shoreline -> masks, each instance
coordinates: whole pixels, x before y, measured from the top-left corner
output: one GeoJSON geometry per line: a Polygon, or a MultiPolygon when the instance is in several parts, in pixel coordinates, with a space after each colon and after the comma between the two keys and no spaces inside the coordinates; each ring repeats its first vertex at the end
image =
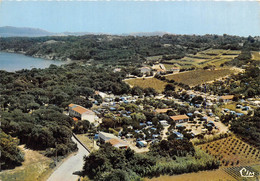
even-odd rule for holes
{"type": "Polygon", "coordinates": [[[13,72],[19,71],[24,69],[25,70],[31,70],[34,68],[39,69],[43,69],[47,68],[52,64],[58,66],[62,66],[68,64],[70,64],[74,62],[73,60],[63,60],[53,59],[55,60],[46,57],[40,56],[31,56],[24,54],[26,53],[21,51],[17,52],[9,49],[10,50],[0,50],[0,54],[3,59],[1,60],[1,64],[0,71],[13,72]],[[10,65],[13,64],[14,64],[14,66],[10,65]]]}
{"type": "Polygon", "coordinates": [[[70,62],[74,61],[68,58],[66,59],[68,60],[65,60],[61,58],[57,59],[53,54],[53,56],[45,55],[36,55],[38,54],[34,55],[30,56],[31,55],[26,55],[26,52],[24,51],[16,51],[9,49],[5,49],[7,50],[0,50],[0,52],[9,53],[19,54],[30,57],[43,59],[46,60],[58,61],[65,62],[70,62]]]}

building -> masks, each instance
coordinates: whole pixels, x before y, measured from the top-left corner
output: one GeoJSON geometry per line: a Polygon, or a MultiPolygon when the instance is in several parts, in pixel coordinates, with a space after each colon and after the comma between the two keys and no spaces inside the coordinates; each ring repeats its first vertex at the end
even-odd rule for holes
{"type": "Polygon", "coordinates": [[[154,70],[158,73],[156,74],[161,74],[166,72],[166,69],[164,65],[162,64],[155,64],[157,65],[153,65],[152,68],[154,70]]]}
{"type": "Polygon", "coordinates": [[[122,139],[115,138],[111,138],[113,139],[109,139],[109,140],[105,142],[108,143],[109,143],[114,147],[121,149],[127,149],[128,148],[128,144],[121,140],[122,139]]]}
{"type": "Polygon", "coordinates": [[[113,71],[114,73],[122,71],[121,70],[121,68],[115,68],[113,71]]]}
{"type": "Polygon", "coordinates": [[[160,121],[159,121],[162,126],[168,126],[169,125],[167,121],[166,120],[162,120],[160,121]]]}
{"type": "Polygon", "coordinates": [[[174,72],[172,73],[176,73],[180,72],[180,68],[178,67],[173,67],[169,69],[171,70],[170,71],[174,72]]]}
{"type": "Polygon", "coordinates": [[[178,123],[186,122],[189,121],[189,117],[186,115],[178,115],[176,116],[171,116],[170,118],[174,121],[178,123]]]}
{"type": "Polygon", "coordinates": [[[136,146],[140,148],[145,147],[147,146],[147,142],[145,141],[137,141],[136,144],[136,146]]]}
{"type": "Polygon", "coordinates": [[[171,109],[155,109],[155,112],[158,114],[162,113],[166,114],[168,110],[173,110],[171,109]]]}
{"type": "Polygon", "coordinates": [[[107,95],[109,94],[103,93],[105,92],[95,91],[95,95],[100,95],[103,99],[109,96],[107,95]]]}
{"type": "Polygon", "coordinates": [[[220,99],[224,101],[222,102],[226,102],[224,103],[228,102],[232,101],[232,100],[234,97],[234,95],[224,95],[226,96],[221,96],[220,99]]]}
{"type": "Polygon", "coordinates": [[[140,69],[141,73],[146,74],[146,73],[150,73],[151,72],[151,68],[149,67],[143,67],[141,68],[140,69]]]}
{"type": "Polygon", "coordinates": [[[111,139],[117,138],[116,139],[118,138],[114,135],[110,133],[103,132],[99,132],[99,139],[101,143],[104,143],[111,139]]]}
{"type": "Polygon", "coordinates": [[[166,70],[160,69],[156,69],[156,74],[158,74],[158,75],[166,73],[166,70]]]}
{"type": "Polygon", "coordinates": [[[173,135],[174,134],[178,137],[176,138],[183,139],[183,137],[184,137],[182,133],[175,131],[173,131],[173,135]]]}
{"type": "Polygon", "coordinates": [[[95,122],[95,120],[96,116],[94,112],[81,106],[74,104],[70,104],[69,107],[69,115],[72,117],[78,118],[82,120],[87,120],[91,123],[95,122]]]}
{"type": "Polygon", "coordinates": [[[152,69],[157,70],[162,70],[160,69],[165,70],[166,70],[165,66],[162,64],[156,64],[152,66],[152,69]]]}
{"type": "Polygon", "coordinates": [[[127,149],[128,148],[128,144],[124,142],[124,141],[118,138],[114,135],[110,133],[103,132],[99,132],[98,136],[99,138],[100,143],[104,144],[105,143],[109,143],[113,146],[117,148],[123,149],[127,149]]]}

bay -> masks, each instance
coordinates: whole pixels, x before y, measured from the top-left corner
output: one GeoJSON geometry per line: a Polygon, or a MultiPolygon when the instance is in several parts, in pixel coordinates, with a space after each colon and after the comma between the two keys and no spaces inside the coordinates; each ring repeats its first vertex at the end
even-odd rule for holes
{"type": "Polygon", "coordinates": [[[23,69],[42,68],[46,68],[50,66],[52,64],[59,66],[66,63],[65,61],[49,60],[38,58],[30,57],[22,54],[12,53],[0,52],[0,70],[5,70],[11,72],[12,72],[23,69]]]}

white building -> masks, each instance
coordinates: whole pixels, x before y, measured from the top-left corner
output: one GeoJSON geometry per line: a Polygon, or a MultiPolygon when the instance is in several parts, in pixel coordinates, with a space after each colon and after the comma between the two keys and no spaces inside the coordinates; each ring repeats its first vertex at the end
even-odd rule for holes
{"type": "Polygon", "coordinates": [[[95,122],[96,118],[96,116],[94,112],[81,106],[74,104],[70,104],[69,107],[69,115],[73,117],[80,118],[82,120],[87,120],[91,123],[95,122]]]}
{"type": "Polygon", "coordinates": [[[151,72],[151,68],[149,67],[143,67],[141,68],[140,69],[141,73],[145,74],[146,73],[150,73],[151,72]]]}

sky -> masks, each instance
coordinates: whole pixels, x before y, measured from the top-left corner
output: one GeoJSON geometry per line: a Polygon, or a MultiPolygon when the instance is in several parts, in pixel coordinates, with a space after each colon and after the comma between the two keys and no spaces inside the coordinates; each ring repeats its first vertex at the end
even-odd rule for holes
{"type": "Polygon", "coordinates": [[[243,36],[260,36],[260,2],[254,1],[170,1],[78,1],[39,1],[21,0],[17,1],[5,0],[0,1],[0,26],[6,26],[27,27],[40,28],[52,32],[88,32],[101,33],[118,34],[138,32],[150,32],[159,31],[177,34],[195,34],[199,35],[210,34],[227,34],[243,36]]]}

